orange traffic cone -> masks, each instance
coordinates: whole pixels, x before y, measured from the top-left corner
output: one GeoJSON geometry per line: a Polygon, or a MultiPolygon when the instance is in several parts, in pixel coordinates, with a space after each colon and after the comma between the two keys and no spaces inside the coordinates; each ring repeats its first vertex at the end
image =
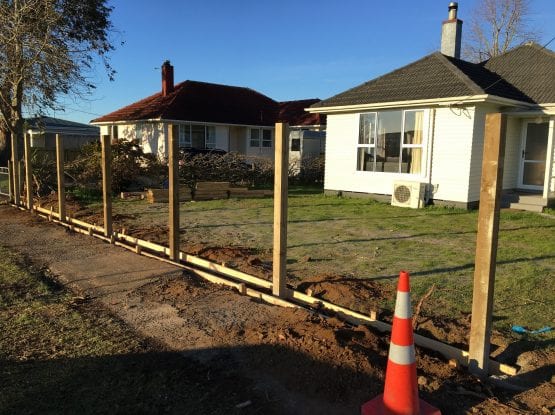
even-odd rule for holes
{"type": "Polygon", "coordinates": [[[415,353],[412,326],[412,313],[411,309],[409,275],[407,272],[401,271],[399,278],[396,302],[391,335],[391,341],[385,379],[384,393],[364,404],[361,408],[361,415],[442,415],[439,410],[419,398],[416,371],[415,353]]]}

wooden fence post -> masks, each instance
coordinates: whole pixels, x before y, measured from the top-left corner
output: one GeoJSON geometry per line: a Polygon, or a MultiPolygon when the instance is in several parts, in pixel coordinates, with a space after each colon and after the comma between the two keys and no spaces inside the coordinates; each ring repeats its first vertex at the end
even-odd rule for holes
{"type": "Polygon", "coordinates": [[[14,184],[13,171],[13,162],[12,160],[8,160],[8,191],[10,203],[14,201],[13,182],[14,184]]]}
{"type": "Polygon", "coordinates": [[[14,197],[13,198],[15,205],[20,206],[20,180],[19,159],[17,138],[16,134],[12,133],[11,135],[12,155],[12,172],[13,180],[12,189],[14,197]]]}
{"type": "Polygon", "coordinates": [[[111,144],[111,135],[101,135],[101,149],[102,157],[101,156],[102,169],[103,205],[104,229],[104,236],[111,238],[113,233],[112,218],[112,200],[111,196],[112,190],[112,182],[111,165],[112,161],[111,144]]]}
{"type": "Polygon", "coordinates": [[[170,124],[168,127],[168,165],[169,171],[168,182],[169,204],[169,258],[174,261],[179,261],[180,235],[179,199],[179,181],[178,162],[177,158],[178,154],[178,130],[175,126],[170,124]]]}
{"type": "Polygon", "coordinates": [[[287,248],[288,186],[288,141],[289,129],[287,123],[275,123],[275,138],[274,205],[273,268],[273,280],[272,291],[273,295],[283,298],[287,296],[286,289],[286,270],[287,248]]]}
{"type": "Polygon", "coordinates": [[[58,193],[58,206],[59,220],[65,223],[66,219],[65,192],[64,171],[64,151],[63,138],[60,134],[56,134],[56,155],[57,171],[58,193]]]}
{"type": "Polygon", "coordinates": [[[506,116],[499,113],[486,114],[480,198],[478,220],[472,311],[469,351],[469,370],[473,373],[480,376],[486,376],[488,372],[493,305],[500,209],[503,174],[506,133],[506,116]]]}
{"type": "Polygon", "coordinates": [[[29,134],[25,134],[24,139],[24,145],[25,165],[26,189],[27,207],[33,214],[33,191],[32,170],[31,157],[30,138],[29,134]]]}

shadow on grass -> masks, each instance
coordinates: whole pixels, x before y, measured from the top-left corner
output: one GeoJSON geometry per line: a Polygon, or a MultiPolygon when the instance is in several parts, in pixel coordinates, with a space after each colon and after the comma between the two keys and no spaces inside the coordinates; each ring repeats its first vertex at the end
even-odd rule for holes
{"type": "Polygon", "coordinates": [[[381,392],[382,383],[370,375],[339,366],[332,366],[279,344],[258,346],[196,350],[185,353],[155,352],[109,356],[17,361],[0,359],[0,378],[2,387],[0,414],[37,413],[75,413],[86,414],[109,413],[150,413],[202,414],[348,414],[357,413],[362,402],[381,392]],[[249,401],[243,409],[235,407],[249,401]]]}
{"type": "MultiPolygon", "coordinates": [[[[107,356],[18,361],[0,359],[0,377],[1,383],[0,414],[37,413],[68,413],[91,414],[105,413],[184,414],[332,414],[337,415],[359,413],[361,404],[383,392],[383,380],[370,373],[342,366],[339,357],[337,363],[330,364],[285,346],[274,344],[195,350],[184,353],[154,352],[107,356]]],[[[453,370],[442,380],[442,386],[437,390],[420,392],[421,397],[447,414],[467,414],[469,409],[486,399],[478,396],[457,396],[457,387],[462,381],[458,372],[453,370]]],[[[368,355],[376,373],[383,373],[387,361],[384,356],[368,355]]],[[[504,393],[503,398],[509,400],[513,395],[504,393]]],[[[535,375],[534,379],[544,379],[535,375]]],[[[541,372],[549,373],[547,368],[541,372]]]]}
{"type": "MultiPolygon", "coordinates": [[[[449,267],[444,267],[412,272],[409,274],[414,277],[419,276],[428,276],[436,274],[448,274],[454,272],[466,270],[473,270],[475,265],[473,262],[465,264],[449,267]]],[[[501,265],[511,264],[550,259],[554,259],[555,255],[545,255],[543,256],[524,258],[518,258],[510,260],[497,261],[496,264],[501,265]]],[[[390,274],[392,275],[369,276],[353,279],[356,280],[364,279],[381,280],[398,279],[398,274],[390,274]]]]}

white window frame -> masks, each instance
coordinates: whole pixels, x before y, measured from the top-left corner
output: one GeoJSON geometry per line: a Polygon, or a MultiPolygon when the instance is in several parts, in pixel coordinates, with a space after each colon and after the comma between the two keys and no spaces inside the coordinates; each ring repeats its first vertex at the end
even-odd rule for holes
{"type": "Polygon", "coordinates": [[[249,147],[254,148],[273,148],[273,130],[270,128],[256,128],[252,127],[254,128],[249,128],[249,147]],[[257,130],[258,137],[255,139],[252,138],[252,132],[257,130]],[[268,140],[264,138],[264,132],[268,131],[270,135],[268,140]]]}
{"type": "Polygon", "coordinates": [[[204,148],[209,148],[211,149],[216,148],[216,126],[203,124],[191,123],[184,124],[179,124],[179,147],[192,147],[192,125],[204,127],[204,148]]]}
{"type": "Polygon", "coordinates": [[[359,125],[356,149],[356,167],[357,171],[365,173],[372,173],[414,175],[423,175],[425,172],[425,162],[424,158],[425,154],[426,132],[424,126],[424,121],[426,113],[424,109],[411,109],[403,110],[401,109],[402,114],[401,121],[401,133],[399,151],[398,172],[386,172],[376,171],[376,148],[378,135],[377,133],[377,129],[379,122],[379,114],[386,111],[376,111],[361,113],[359,115],[359,125]],[[407,112],[421,112],[423,121],[422,126],[422,143],[418,144],[405,144],[405,138],[406,116],[407,112]],[[412,148],[421,149],[421,169],[420,173],[402,172],[403,154],[403,149],[409,149],[412,148]],[[360,141],[361,123],[363,115],[371,115],[374,114],[373,142],[368,144],[361,144],[360,141]],[[358,158],[359,148],[370,148],[374,150],[372,170],[358,170],[358,158]]]}
{"type": "Polygon", "coordinates": [[[369,148],[374,149],[373,164],[371,171],[365,170],[359,170],[357,165],[357,171],[370,172],[374,173],[376,169],[376,152],[375,147],[376,149],[377,134],[378,116],[378,112],[367,112],[359,114],[359,123],[357,142],[356,151],[357,163],[358,165],[358,148],[369,148]],[[358,141],[360,141],[360,135],[361,123],[363,115],[374,115],[373,142],[368,144],[362,144],[358,141]]]}
{"type": "Polygon", "coordinates": [[[401,143],[400,147],[399,164],[399,172],[401,172],[401,167],[403,160],[403,150],[406,149],[416,148],[421,150],[421,156],[420,169],[421,169],[420,173],[399,173],[402,174],[413,174],[422,175],[425,166],[423,158],[424,158],[424,144],[426,137],[424,136],[425,132],[424,127],[424,123],[425,111],[422,109],[411,109],[409,110],[403,110],[402,121],[401,143]],[[406,118],[406,114],[409,112],[422,112],[422,126],[421,124],[422,132],[422,139],[420,144],[405,144],[405,136],[406,118]]]}

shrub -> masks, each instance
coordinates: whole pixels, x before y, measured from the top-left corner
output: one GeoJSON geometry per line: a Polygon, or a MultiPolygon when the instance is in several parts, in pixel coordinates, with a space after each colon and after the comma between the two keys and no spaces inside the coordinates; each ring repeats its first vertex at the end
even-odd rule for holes
{"type": "Polygon", "coordinates": [[[34,149],[31,154],[31,158],[32,174],[35,194],[40,197],[57,190],[57,173],[56,162],[47,153],[34,149]]]}
{"type": "Polygon", "coordinates": [[[298,179],[301,184],[316,184],[323,183],[324,179],[325,165],[325,158],[323,154],[318,156],[305,158],[302,161],[299,173],[298,175],[298,179]]]}
{"type": "MultiPolygon", "coordinates": [[[[140,146],[131,141],[121,139],[111,145],[112,153],[112,192],[119,192],[137,186],[137,179],[141,176],[152,176],[158,179],[163,170],[163,166],[154,154],[145,154],[140,146]]],[[[84,188],[95,189],[100,189],[102,177],[101,164],[101,147],[100,142],[92,142],[82,147],[81,153],[75,160],[66,164],[67,172],[72,175],[80,186],[84,188]]]]}
{"type": "Polygon", "coordinates": [[[236,153],[209,153],[193,154],[185,151],[181,151],[179,157],[179,174],[182,181],[193,191],[196,187],[197,182],[202,181],[226,181],[235,184],[245,183],[249,179],[250,167],[245,161],[244,156],[236,153]]]}

